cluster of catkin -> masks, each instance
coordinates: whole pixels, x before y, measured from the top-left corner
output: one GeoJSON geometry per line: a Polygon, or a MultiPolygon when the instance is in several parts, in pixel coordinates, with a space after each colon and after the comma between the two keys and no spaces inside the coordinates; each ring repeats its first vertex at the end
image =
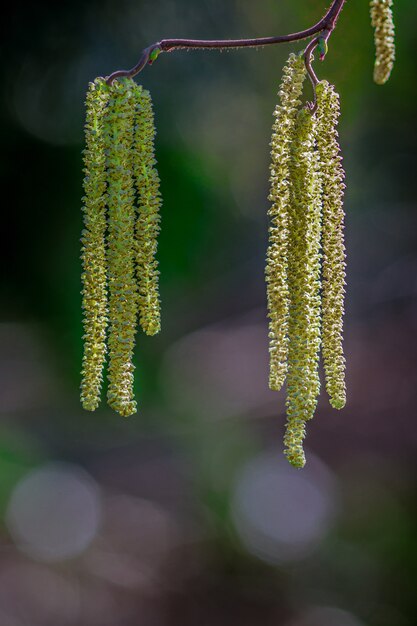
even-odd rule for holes
{"type": "Polygon", "coordinates": [[[395,43],[394,34],[395,36],[392,8],[393,4],[393,0],[371,0],[370,5],[371,20],[374,31],[374,35],[376,54],[374,69],[374,81],[382,86],[389,78],[394,65],[395,57],[395,43]]]}
{"type": "Polygon", "coordinates": [[[82,370],[81,399],[84,409],[94,410],[99,406],[103,376],[103,370],[107,356],[108,404],[123,416],[128,416],[136,411],[133,387],[134,366],[132,361],[138,318],[144,332],[152,336],[160,330],[160,312],[157,262],[155,258],[159,228],[161,198],[154,154],[154,118],[150,93],[130,79],[115,80],[110,87],[101,77],[89,84],[86,100],[85,148],[84,153],[84,192],[83,205],[84,227],[82,236],[84,353],[82,370]]]}
{"type": "Polygon", "coordinates": [[[291,54],[285,67],[279,93],[280,101],[276,108],[271,145],[271,157],[270,222],[266,272],[270,347],[270,388],[277,391],[287,382],[287,422],[284,442],[286,455],[290,463],[298,468],[305,465],[303,446],[306,421],[313,417],[320,389],[319,370],[320,350],[322,355],[327,390],[332,406],[339,409],[345,405],[346,398],[345,379],[345,362],[342,343],[345,283],[344,213],[343,206],[344,174],[338,141],[339,98],[333,86],[324,80],[316,86],[316,111],[301,106],[301,98],[306,71],[303,57],[291,54]]]}

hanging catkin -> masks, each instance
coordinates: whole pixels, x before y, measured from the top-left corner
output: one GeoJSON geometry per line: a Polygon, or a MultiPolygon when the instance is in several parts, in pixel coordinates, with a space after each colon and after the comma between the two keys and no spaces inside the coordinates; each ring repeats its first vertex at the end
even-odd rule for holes
{"type": "Polygon", "coordinates": [[[84,316],[84,348],[81,389],[81,403],[86,410],[95,410],[99,404],[102,379],[102,373],[106,352],[107,302],[106,267],[105,233],[106,229],[106,169],[103,136],[103,120],[109,97],[109,89],[103,79],[97,79],[89,85],[86,99],[85,148],[83,153],[84,161],[84,188],[83,207],[84,229],[82,233],[82,264],[83,268],[82,279],[83,284],[82,295],[82,304],[84,316]]]}
{"type": "Polygon", "coordinates": [[[137,247],[137,271],[140,325],[146,334],[153,335],[160,331],[160,308],[158,284],[159,271],[157,261],[155,257],[157,249],[157,239],[159,231],[161,198],[159,189],[160,181],[156,166],[154,151],[155,130],[153,109],[150,93],[134,83],[134,94],[136,102],[135,115],[135,134],[133,156],[133,167],[137,192],[137,223],[136,227],[137,247]]]}
{"type": "Polygon", "coordinates": [[[344,173],[338,140],[337,124],[340,112],[339,97],[333,86],[326,81],[321,81],[317,87],[317,145],[319,154],[323,188],[323,274],[322,297],[322,350],[327,390],[332,406],[338,409],[343,408],[346,402],[345,373],[345,361],[343,349],[343,328],[345,281],[344,210],[343,208],[344,182],[344,173]]]}
{"type": "Polygon", "coordinates": [[[150,335],[160,331],[160,321],[157,262],[155,258],[159,228],[161,199],[154,150],[155,126],[150,94],[128,77],[113,81],[110,86],[101,77],[90,84],[87,95],[86,146],[84,153],[85,170],[83,208],[85,226],[82,235],[84,334],[84,351],[81,390],[81,398],[84,408],[94,410],[99,405],[103,366],[107,350],[109,356],[108,371],[108,404],[125,417],[136,411],[133,389],[133,358],[138,312],[143,330],[150,335]],[[109,327],[106,350],[107,323],[109,327]]]}
{"type": "Polygon", "coordinates": [[[374,35],[376,55],[374,69],[374,80],[377,84],[382,85],[389,79],[395,60],[395,31],[392,10],[393,0],[371,0],[370,5],[371,22],[374,29],[374,35]]]}
{"type": "Polygon", "coordinates": [[[297,467],[303,467],[306,462],[302,445],[305,434],[305,421],[313,417],[320,389],[320,384],[318,371],[320,343],[320,250],[321,228],[321,178],[315,148],[315,118],[309,109],[302,109],[297,116],[290,165],[290,198],[289,219],[290,231],[289,244],[288,279],[290,304],[289,313],[289,341],[287,387],[287,426],[284,441],[286,455],[291,464],[297,467]]]}
{"type": "Polygon", "coordinates": [[[268,312],[269,318],[270,364],[269,387],[274,390],[279,390],[284,383],[287,370],[288,341],[289,297],[287,278],[288,264],[288,245],[289,235],[288,212],[290,192],[289,187],[289,164],[296,116],[306,72],[303,57],[291,53],[285,67],[279,93],[280,101],[274,112],[275,119],[271,143],[270,190],[269,199],[272,205],[269,211],[270,222],[266,272],[268,312]]]}
{"type": "Polygon", "coordinates": [[[134,195],[131,152],[133,145],[134,100],[131,80],[113,81],[106,119],[106,151],[108,186],[108,239],[109,314],[110,322],[108,343],[109,353],[108,376],[108,404],[125,417],[137,411],[133,391],[133,378],[134,366],[132,360],[135,342],[137,319],[137,287],[135,277],[134,239],[135,221],[134,195]]]}

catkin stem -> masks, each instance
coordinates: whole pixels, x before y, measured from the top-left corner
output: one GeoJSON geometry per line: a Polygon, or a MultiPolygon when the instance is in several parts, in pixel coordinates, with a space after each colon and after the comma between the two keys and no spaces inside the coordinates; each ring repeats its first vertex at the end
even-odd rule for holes
{"type": "Polygon", "coordinates": [[[134,93],[136,101],[135,116],[135,133],[133,157],[133,165],[137,194],[137,217],[136,230],[137,246],[136,265],[138,285],[139,311],[140,323],[145,333],[152,336],[160,331],[160,307],[158,283],[159,272],[156,257],[160,218],[161,195],[159,189],[160,181],[156,166],[154,151],[155,129],[151,96],[149,92],[134,84],[134,93]]]}
{"type": "Polygon", "coordinates": [[[82,233],[82,257],[83,274],[82,305],[84,313],[84,347],[81,389],[81,403],[86,410],[94,410],[99,406],[102,380],[102,372],[105,360],[106,350],[107,304],[107,288],[105,238],[106,226],[106,170],[103,135],[103,121],[109,97],[109,88],[102,79],[96,79],[89,87],[86,99],[85,148],[84,153],[84,190],[83,207],[84,229],[82,233]]]}
{"type": "Polygon", "coordinates": [[[322,298],[322,349],[327,390],[332,406],[339,409],[343,408],[346,402],[345,369],[345,361],[343,347],[343,326],[346,264],[345,259],[343,198],[345,186],[344,181],[345,177],[338,139],[337,125],[340,112],[339,97],[334,88],[326,81],[322,81],[317,87],[317,144],[320,158],[323,186],[323,275],[322,298]]]}
{"type": "Polygon", "coordinates": [[[320,250],[321,228],[321,180],[315,148],[315,118],[308,109],[302,109],[298,115],[294,137],[290,167],[290,234],[288,279],[290,299],[288,369],[287,390],[287,426],[284,442],[286,447],[285,453],[291,464],[297,467],[304,467],[305,459],[302,444],[305,432],[304,422],[313,417],[320,389],[320,384],[318,371],[320,342],[320,250]]]}
{"type": "Polygon", "coordinates": [[[269,242],[267,254],[266,276],[269,323],[269,344],[270,364],[269,387],[274,390],[280,390],[285,380],[287,370],[289,305],[288,276],[288,252],[289,230],[288,215],[290,194],[289,181],[289,165],[296,117],[306,73],[303,57],[291,54],[285,67],[279,93],[280,101],[274,112],[275,119],[271,143],[270,190],[269,200],[273,203],[268,213],[270,217],[269,242]]]}
{"type": "Polygon", "coordinates": [[[130,81],[123,79],[113,83],[106,121],[106,144],[108,187],[108,205],[109,215],[108,244],[109,302],[110,328],[109,332],[108,401],[109,405],[125,417],[137,411],[133,391],[133,378],[134,366],[132,360],[135,342],[137,318],[137,289],[135,277],[134,252],[134,231],[135,217],[131,157],[133,142],[134,101],[130,81]]]}

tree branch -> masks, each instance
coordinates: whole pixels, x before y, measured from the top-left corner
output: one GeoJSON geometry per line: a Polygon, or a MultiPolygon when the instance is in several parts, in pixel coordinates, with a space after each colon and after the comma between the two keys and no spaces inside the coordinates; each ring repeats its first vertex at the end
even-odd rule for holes
{"type": "Polygon", "coordinates": [[[171,52],[175,50],[210,49],[217,49],[221,50],[233,48],[237,49],[242,48],[264,47],[265,46],[300,41],[320,33],[327,41],[335,27],[339,16],[346,0],[333,0],[331,5],[324,17],[318,22],[310,28],[299,32],[281,36],[260,38],[227,40],[204,40],[182,39],[164,39],[151,45],[143,50],[142,54],[137,64],[129,70],[119,70],[109,75],[106,80],[109,85],[117,78],[126,77],[132,78],[144,69],[148,64],[151,65],[162,52],[171,52]]]}

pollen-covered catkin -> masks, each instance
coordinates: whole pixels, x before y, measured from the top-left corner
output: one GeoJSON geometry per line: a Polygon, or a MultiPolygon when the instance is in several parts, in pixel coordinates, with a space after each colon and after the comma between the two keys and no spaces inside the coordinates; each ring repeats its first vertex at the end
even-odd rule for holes
{"type": "Polygon", "coordinates": [[[288,268],[288,246],[289,234],[288,211],[290,194],[289,185],[289,166],[295,121],[306,72],[303,56],[290,55],[284,70],[279,92],[280,102],[276,107],[274,114],[275,118],[271,143],[270,188],[269,200],[272,204],[269,210],[270,221],[266,271],[267,293],[269,324],[269,346],[270,364],[269,385],[272,390],[279,390],[284,383],[287,370],[288,338],[289,298],[287,278],[288,268]]]}
{"type": "Polygon", "coordinates": [[[153,335],[160,331],[160,307],[158,283],[159,276],[158,263],[155,257],[157,249],[160,218],[161,196],[159,188],[160,181],[156,166],[154,150],[155,131],[154,116],[151,97],[149,91],[135,84],[134,88],[135,106],[135,130],[133,156],[133,170],[137,192],[137,212],[136,235],[137,244],[136,265],[138,288],[138,300],[140,324],[146,334],[153,335]]]}
{"type": "Polygon", "coordinates": [[[132,162],[131,151],[133,147],[134,100],[131,79],[123,79],[112,82],[111,95],[107,112],[105,130],[108,189],[108,239],[109,313],[110,323],[108,344],[109,352],[108,379],[108,404],[123,416],[127,416],[137,411],[133,391],[133,378],[134,366],[132,360],[135,342],[137,319],[137,289],[135,277],[135,242],[134,238],[135,224],[134,193],[132,174],[132,162]]]}
{"type": "Polygon", "coordinates": [[[305,459],[302,445],[305,434],[304,422],[313,417],[320,389],[319,373],[320,327],[320,251],[321,229],[321,174],[318,167],[318,155],[315,149],[315,118],[309,109],[302,109],[297,116],[290,165],[290,207],[289,211],[290,231],[288,265],[288,278],[290,305],[289,314],[289,341],[287,387],[287,427],[284,439],[286,455],[291,464],[297,467],[304,467],[305,459]]]}
{"type": "Polygon", "coordinates": [[[374,29],[374,35],[376,54],[374,69],[374,81],[380,85],[384,84],[389,78],[395,61],[395,31],[392,10],[393,0],[371,0],[370,5],[371,22],[374,29]]]}
{"type": "Polygon", "coordinates": [[[95,410],[99,405],[102,380],[102,372],[105,360],[106,350],[107,306],[107,281],[105,240],[106,224],[106,170],[103,135],[103,120],[109,98],[109,90],[103,79],[99,78],[89,84],[86,100],[85,147],[83,154],[85,179],[84,184],[83,211],[84,229],[82,233],[82,280],[83,284],[82,297],[84,336],[84,347],[81,388],[81,403],[86,410],[95,410]]]}
{"type": "Polygon", "coordinates": [[[344,181],[345,176],[342,164],[337,127],[340,112],[339,97],[333,86],[326,81],[322,81],[317,86],[317,144],[321,165],[323,192],[323,228],[322,245],[323,249],[322,318],[322,350],[327,391],[333,408],[342,409],[346,402],[345,369],[345,361],[343,349],[343,327],[345,284],[345,273],[344,216],[343,199],[345,186],[344,181]]]}

